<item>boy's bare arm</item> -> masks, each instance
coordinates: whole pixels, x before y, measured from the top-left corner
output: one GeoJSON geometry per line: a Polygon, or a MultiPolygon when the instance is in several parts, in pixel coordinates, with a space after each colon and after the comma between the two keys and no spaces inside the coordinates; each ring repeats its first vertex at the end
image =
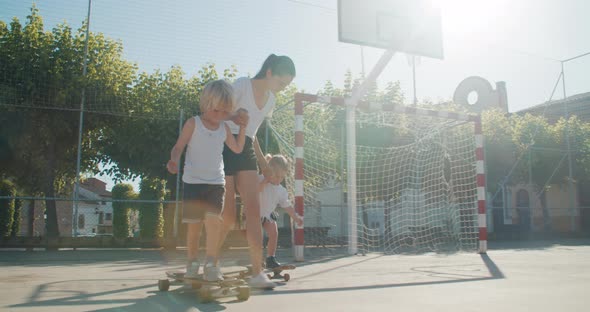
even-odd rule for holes
{"type": "Polygon", "coordinates": [[[237,154],[242,152],[245,144],[245,133],[246,129],[249,119],[248,111],[241,108],[236,111],[235,115],[234,115],[228,119],[239,125],[239,132],[237,138],[234,137],[226,123],[223,123],[225,127],[226,131],[226,138],[225,143],[233,152],[237,154]]]}
{"type": "Polygon", "coordinates": [[[192,135],[195,126],[195,122],[194,118],[190,118],[185,124],[178,139],[176,143],[173,147],[170,153],[170,159],[167,164],[167,168],[170,173],[175,174],[178,172],[179,166],[178,164],[181,156],[192,135]]]}
{"type": "Polygon", "coordinates": [[[266,177],[269,169],[268,163],[262,152],[261,148],[258,141],[257,137],[255,137],[253,144],[253,146],[257,160],[259,166],[264,176],[266,177]]]}
{"type": "Polygon", "coordinates": [[[244,127],[247,123],[249,118],[247,110],[243,108],[239,108],[237,111],[230,115],[228,119],[226,120],[230,120],[235,123],[235,124],[240,125],[244,124],[244,127]]]}
{"type": "Polygon", "coordinates": [[[303,224],[303,218],[297,214],[296,214],[295,210],[291,205],[290,207],[284,208],[287,213],[296,223],[299,227],[300,226],[303,224]]]}
{"type": "Polygon", "coordinates": [[[234,153],[238,154],[242,152],[245,144],[245,126],[240,126],[239,132],[237,138],[234,137],[230,130],[228,125],[224,123],[224,124],[226,131],[226,138],[225,143],[234,153]]]}

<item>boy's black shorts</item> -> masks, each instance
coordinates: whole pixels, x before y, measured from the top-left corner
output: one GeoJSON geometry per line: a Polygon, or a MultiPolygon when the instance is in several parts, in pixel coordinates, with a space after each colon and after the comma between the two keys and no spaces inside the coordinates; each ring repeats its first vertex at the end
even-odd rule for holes
{"type": "Polygon", "coordinates": [[[223,208],[225,189],[224,185],[194,184],[183,183],[184,188],[183,193],[183,215],[182,222],[187,223],[198,223],[204,221],[205,215],[208,213],[221,216],[223,208]]]}
{"type": "Polygon", "coordinates": [[[278,220],[279,214],[275,211],[274,211],[270,214],[270,218],[269,218],[266,216],[261,217],[261,222],[263,225],[267,222],[275,222],[275,224],[278,220]]]}
{"type": "MultiPolygon", "coordinates": [[[[257,162],[251,137],[246,136],[245,143],[242,153],[238,154],[235,153],[224,144],[223,156],[225,176],[231,176],[235,175],[239,171],[258,171],[257,162]]],[[[235,134],[234,137],[238,137],[235,134]]]]}

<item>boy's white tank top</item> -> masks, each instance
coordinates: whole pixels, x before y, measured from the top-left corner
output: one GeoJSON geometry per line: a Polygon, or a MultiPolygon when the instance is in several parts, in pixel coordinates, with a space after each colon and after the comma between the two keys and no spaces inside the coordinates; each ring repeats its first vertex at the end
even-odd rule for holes
{"type": "Polygon", "coordinates": [[[187,147],[184,170],[182,179],[184,183],[195,184],[203,184],[224,185],[225,181],[224,176],[224,167],[222,154],[226,135],[226,130],[223,121],[216,130],[210,130],[205,127],[202,122],[200,116],[195,116],[195,127],[187,147]]]}

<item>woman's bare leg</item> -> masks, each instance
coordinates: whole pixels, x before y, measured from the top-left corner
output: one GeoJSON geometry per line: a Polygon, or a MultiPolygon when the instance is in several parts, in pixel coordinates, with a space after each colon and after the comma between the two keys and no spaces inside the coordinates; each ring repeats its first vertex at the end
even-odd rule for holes
{"type": "Polygon", "coordinates": [[[259,274],[262,270],[262,227],[260,221],[260,206],[257,181],[257,175],[256,171],[239,171],[236,177],[237,189],[240,194],[242,202],[244,206],[244,210],[246,217],[246,230],[249,247],[250,257],[252,265],[252,272],[254,276],[259,274]]]}
{"type": "Polygon", "coordinates": [[[219,232],[219,238],[217,246],[218,250],[217,255],[218,256],[217,263],[221,254],[221,250],[227,236],[230,231],[234,228],[236,221],[236,216],[235,181],[234,176],[225,176],[225,190],[224,205],[223,210],[221,215],[222,219],[222,223],[221,228],[219,232]]]}

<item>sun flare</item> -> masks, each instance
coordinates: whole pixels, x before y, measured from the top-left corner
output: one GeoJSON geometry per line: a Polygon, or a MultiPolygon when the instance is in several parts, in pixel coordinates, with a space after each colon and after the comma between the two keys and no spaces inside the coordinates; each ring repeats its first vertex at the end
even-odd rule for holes
{"type": "Polygon", "coordinates": [[[500,27],[506,10],[507,5],[509,5],[508,0],[486,1],[488,0],[431,0],[434,7],[440,9],[441,15],[443,32],[445,37],[462,37],[466,35],[481,33],[488,33],[496,27],[500,27]]]}

